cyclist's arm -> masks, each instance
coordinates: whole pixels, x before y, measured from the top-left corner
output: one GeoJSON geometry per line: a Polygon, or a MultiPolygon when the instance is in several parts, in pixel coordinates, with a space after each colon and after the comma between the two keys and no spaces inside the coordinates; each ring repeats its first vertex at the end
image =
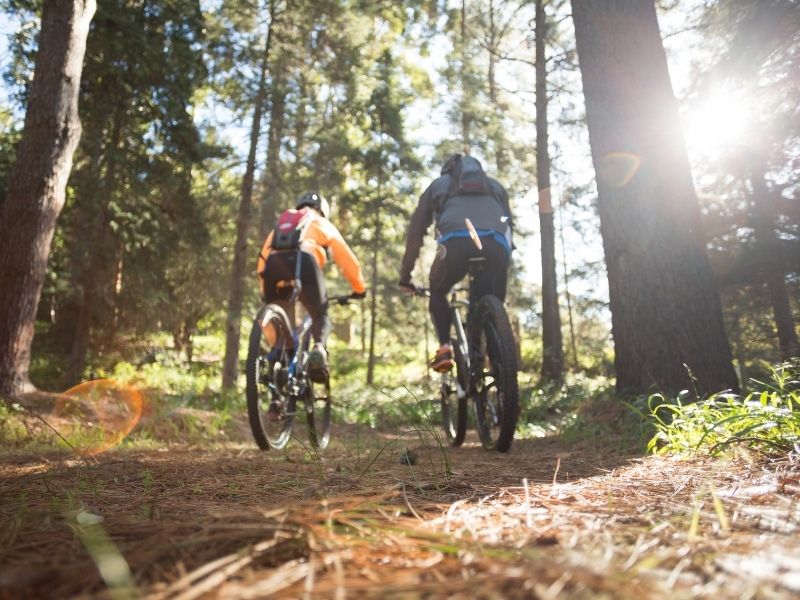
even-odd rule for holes
{"type": "Polygon", "coordinates": [[[257,267],[257,275],[261,275],[264,271],[266,260],[269,255],[271,247],[274,231],[271,231],[268,235],[263,246],[258,258],[257,267]]]}
{"type": "Polygon", "coordinates": [[[325,222],[324,227],[327,239],[326,244],[331,253],[332,258],[339,268],[342,274],[356,294],[362,294],[366,291],[366,287],[360,264],[356,256],[349,247],[336,227],[329,222],[325,222]]]}
{"type": "Polygon", "coordinates": [[[428,228],[431,224],[433,220],[433,209],[434,205],[432,189],[434,185],[430,185],[425,191],[421,197],[418,205],[412,216],[408,233],[405,252],[401,263],[400,278],[400,282],[410,282],[413,269],[420,252],[424,237],[428,228]]]}
{"type": "Polygon", "coordinates": [[[261,276],[265,268],[266,260],[270,252],[274,231],[271,231],[267,237],[258,258],[257,267],[257,272],[259,288],[262,299],[265,295],[264,280],[261,276]]]}

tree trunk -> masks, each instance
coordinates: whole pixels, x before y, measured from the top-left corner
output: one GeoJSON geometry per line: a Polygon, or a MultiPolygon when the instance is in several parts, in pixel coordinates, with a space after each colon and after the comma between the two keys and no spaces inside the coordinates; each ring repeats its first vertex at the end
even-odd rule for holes
{"type": "Polygon", "coordinates": [[[498,100],[495,71],[496,67],[498,47],[497,46],[497,31],[495,19],[494,0],[489,0],[489,25],[488,72],[489,99],[493,106],[497,106],[498,100]]]}
{"type": "Polygon", "coordinates": [[[374,237],[372,251],[371,269],[370,318],[370,330],[368,354],[368,366],[366,383],[371,386],[374,382],[375,352],[375,345],[377,321],[377,298],[378,276],[378,262],[380,248],[381,244],[382,222],[380,218],[380,211],[376,208],[374,211],[374,237]]]}
{"type": "Polygon", "coordinates": [[[463,155],[469,155],[471,146],[469,104],[468,94],[467,69],[467,49],[466,14],[466,0],[462,0],[460,15],[460,34],[461,54],[460,79],[462,91],[461,106],[462,145],[463,155]]]}
{"type": "Polygon", "coordinates": [[[366,339],[367,323],[367,314],[366,303],[360,301],[359,305],[360,321],[360,339],[361,355],[362,357],[366,356],[367,352],[367,343],[366,339]]]}
{"type": "Polygon", "coordinates": [[[9,178],[6,199],[0,207],[0,394],[15,395],[33,388],[28,378],[36,310],[43,283],[57,218],[64,204],[66,184],[71,170],[73,154],[80,138],[81,129],[78,111],[78,93],[89,25],[96,8],[95,0],[44,0],[36,64],[22,136],[9,178]]]}
{"type": "Polygon", "coordinates": [[[86,364],[90,336],[92,311],[94,303],[94,289],[90,282],[85,281],[78,310],[78,316],[75,322],[74,330],[68,363],[59,384],[66,388],[70,388],[80,383],[86,364]]]}
{"type": "Polygon", "coordinates": [[[618,391],[625,393],[644,393],[655,390],[673,394],[687,388],[702,394],[738,387],[729,344],[724,330],[720,302],[705,249],[699,211],[658,25],[653,0],[572,0],[578,54],[583,83],[593,162],[597,176],[598,204],[608,274],[618,391]]]}
{"type": "Polygon", "coordinates": [[[297,96],[298,100],[294,123],[295,153],[294,151],[295,164],[299,165],[303,158],[305,151],[307,130],[308,126],[306,111],[309,100],[307,97],[307,83],[304,75],[301,70],[297,75],[297,96]]]}
{"type": "Polygon", "coordinates": [[[746,387],[747,383],[747,378],[744,351],[745,346],[742,337],[742,326],[740,313],[734,309],[732,317],[731,336],[733,349],[736,361],[736,370],[741,387],[746,387]]]}
{"type": "Polygon", "coordinates": [[[538,210],[541,230],[542,284],[543,356],[541,374],[543,382],[557,382],[562,379],[564,367],[562,345],[562,336],[558,300],[555,248],[555,234],[553,208],[551,199],[550,160],[548,145],[547,99],[545,42],[547,25],[543,4],[544,0],[537,0],[535,20],[536,48],[535,70],[536,74],[536,105],[538,210]]]}
{"type": "Polygon", "coordinates": [[[80,383],[86,363],[96,302],[103,294],[102,286],[107,284],[106,277],[109,259],[117,260],[108,247],[107,238],[110,225],[110,202],[117,188],[116,179],[116,170],[121,134],[120,118],[117,114],[113,119],[111,135],[105,154],[105,174],[99,189],[94,187],[94,210],[84,216],[91,222],[90,237],[92,243],[88,249],[86,261],[82,266],[80,285],[82,292],[68,364],[61,382],[64,387],[70,388],[80,383]]]}
{"type": "Polygon", "coordinates": [[[259,239],[264,240],[271,229],[276,219],[276,214],[279,207],[278,196],[281,181],[280,164],[280,152],[285,122],[284,112],[287,92],[285,85],[285,61],[280,60],[276,66],[271,89],[271,101],[265,179],[264,193],[261,201],[260,212],[259,239]]]}
{"type": "Polygon", "coordinates": [[[226,345],[222,376],[222,386],[225,391],[235,387],[238,375],[240,331],[244,291],[244,279],[247,262],[248,232],[251,220],[253,187],[256,155],[264,106],[266,98],[266,81],[274,12],[274,0],[270,0],[270,23],[268,27],[264,52],[260,68],[259,81],[255,99],[248,157],[242,184],[241,197],[237,220],[236,238],[231,273],[226,324],[226,345]]]}
{"type": "Polygon", "coordinates": [[[800,345],[798,341],[785,279],[785,266],[782,259],[777,236],[775,232],[775,218],[773,204],[770,199],[770,194],[764,173],[765,167],[763,160],[758,156],[752,156],[749,162],[751,166],[750,182],[752,187],[753,201],[754,228],[758,252],[763,258],[766,281],[778,336],[781,359],[786,360],[800,354],[800,345]]]}
{"type": "Polygon", "coordinates": [[[572,357],[573,369],[578,369],[578,363],[572,304],[571,295],[569,289],[569,277],[567,265],[565,244],[564,239],[564,212],[563,207],[564,203],[562,201],[561,206],[559,222],[559,231],[560,243],[562,251],[562,260],[564,284],[564,294],[567,310],[570,335],[570,346],[572,357]]]}
{"type": "Polygon", "coordinates": [[[495,159],[497,177],[503,179],[507,174],[509,164],[507,146],[503,132],[503,122],[504,108],[500,105],[496,77],[496,67],[500,50],[502,34],[499,30],[495,12],[495,5],[494,0],[489,1],[489,19],[488,68],[487,72],[489,93],[489,99],[494,111],[498,126],[498,130],[494,133],[495,159]]]}

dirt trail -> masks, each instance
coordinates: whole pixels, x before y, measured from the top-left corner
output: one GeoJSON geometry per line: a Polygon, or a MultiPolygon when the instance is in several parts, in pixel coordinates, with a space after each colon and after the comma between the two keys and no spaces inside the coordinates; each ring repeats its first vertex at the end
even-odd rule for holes
{"type": "Polygon", "coordinates": [[[139,452],[112,451],[85,462],[65,454],[0,456],[0,598],[96,596],[160,598],[514,598],[788,598],[800,595],[800,466],[788,462],[687,460],[632,456],[616,450],[614,441],[569,443],[557,438],[516,442],[510,454],[486,453],[474,441],[459,449],[441,449],[431,439],[409,434],[398,440],[362,427],[338,428],[335,442],[320,457],[308,452],[296,441],[284,452],[259,452],[244,444],[207,447],[168,446],[139,452]],[[399,455],[409,447],[417,458],[415,465],[400,464],[399,455]]]}

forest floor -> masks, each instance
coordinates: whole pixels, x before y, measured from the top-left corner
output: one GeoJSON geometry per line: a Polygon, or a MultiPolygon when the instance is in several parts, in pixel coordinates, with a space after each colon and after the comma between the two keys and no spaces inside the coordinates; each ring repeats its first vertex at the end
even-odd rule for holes
{"type": "Polygon", "coordinates": [[[726,459],[643,456],[611,436],[572,441],[557,436],[515,442],[509,454],[486,453],[472,436],[462,448],[442,448],[428,431],[382,432],[358,425],[335,427],[330,447],[318,455],[294,439],[284,451],[259,452],[248,439],[245,422],[238,422],[242,437],[222,443],[125,445],[84,459],[66,450],[0,448],[0,598],[91,597],[170,599],[213,598],[628,598],[796,598],[800,591],[800,469],[797,459],[768,460],[742,454],[726,459]],[[417,458],[414,465],[403,464],[399,457],[409,448],[417,458]]]}

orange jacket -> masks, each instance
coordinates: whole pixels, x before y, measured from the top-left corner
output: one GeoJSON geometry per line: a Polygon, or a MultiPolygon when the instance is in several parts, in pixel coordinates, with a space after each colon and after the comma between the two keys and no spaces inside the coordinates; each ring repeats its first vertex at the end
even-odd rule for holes
{"type": "MultiPolygon", "coordinates": [[[[312,213],[313,219],[304,230],[301,242],[301,249],[312,255],[322,270],[327,262],[326,248],[330,251],[332,258],[355,293],[362,293],[366,291],[366,287],[361,268],[357,258],[349,247],[336,227],[327,219],[316,213],[312,213]]],[[[259,278],[265,267],[266,260],[272,250],[271,246],[274,233],[274,229],[267,237],[258,260],[257,271],[259,278]]]]}

